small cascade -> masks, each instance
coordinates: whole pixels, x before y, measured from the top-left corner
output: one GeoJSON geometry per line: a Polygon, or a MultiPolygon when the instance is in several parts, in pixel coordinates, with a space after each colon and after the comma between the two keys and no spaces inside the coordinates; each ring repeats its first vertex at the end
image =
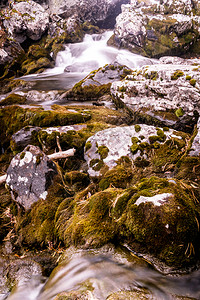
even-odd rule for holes
{"type": "Polygon", "coordinates": [[[83,40],[84,42],[65,45],[65,50],[58,53],[56,59],[55,67],[47,70],[40,74],[29,75],[22,77],[24,80],[37,82],[33,89],[44,90],[59,90],[71,88],[76,83],[85,77],[89,73],[107,64],[111,64],[117,62],[122,65],[125,65],[132,69],[142,66],[156,63],[156,60],[151,59],[134,54],[127,50],[114,48],[106,44],[113,33],[112,31],[108,31],[101,34],[94,34],[90,35],[86,34],[83,40]]]}

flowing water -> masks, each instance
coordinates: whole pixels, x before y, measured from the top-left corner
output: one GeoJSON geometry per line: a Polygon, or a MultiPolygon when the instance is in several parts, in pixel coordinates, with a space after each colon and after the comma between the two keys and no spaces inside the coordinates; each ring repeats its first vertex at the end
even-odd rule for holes
{"type": "MultiPolygon", "coordinates": [[[[146,265],[145,267],[137,264],[124,262],[124,259],[119,260],[119,254],[117,260],[112,255],[92,254],[83,254],[75,257],[63,263],[55,269],[49,279],[45,280],[45,278],[39,277],[34,277],[25,284],[20,286],[16,291],[5,299],[10,300],[50,300],[57,299],[56,296],[64,292],[76,291],[80,298],[72,298],[75,299],[89,299],[102,300],[109,299],[109,295],[121,291],[121,296],[126,293],[125,298],[110,298],[112,299],[149,299],[160,300],[183,299],[200,299],[200,271],[196,271],[189,275],[178,276],[166,276],[157,271],[151,266],[146,265]],[[137,298],[132,295],[138,295],[137,298]],[[132,294],[134,290],[136,294],[132,294]],[[81,298],[84,294],[85,298],[81,298]]],[[[62,299],[69,299],[67,298],[59,298],[62,299]]]]}
{"type": "Polygon", "coordinates": [[[51,90],[65,90],[71,88],[76,83],[82,79],[92,71],[107,64],[117,62],[128,67],[133,69],[139,66],[155,63],[155,61],[132,53],[127,50],[120,50],[113,47],[107,46],[107,42],[113,33],[112,31],[108,31],[101,34],[86,35],[83,42],[65,45],[65,50],[58,53],[55,66],[53,69],[49,69],[42,73],[22,77],[22,79],[35,82],[33,89],[48,91],[51,90]]]}

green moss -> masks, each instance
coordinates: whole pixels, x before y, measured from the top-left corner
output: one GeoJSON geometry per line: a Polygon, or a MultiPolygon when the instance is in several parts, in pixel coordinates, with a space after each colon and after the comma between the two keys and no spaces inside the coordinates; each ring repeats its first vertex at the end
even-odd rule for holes
{"type": "Polygon", "coordinates": [[[118,87],[118,91],[122,93],[125,92],[126,92],[127,89],[126,86],[120,86],[122,87],[118,87]]]}
{"type": "Polygon", "coordinates": [[[190,79],[190,85],[192,85],[194,87],[196,84],[196,79],[192,78],[194,79],[190,79]]]}
{"type": "Polygon", "coordinates": [[[166,139],[166,135],[165,135],[163,130],[162,129],[158,129],[157,132],[157,134],[160,139],[160,141],[164,142],[166,139]]]}
{"type": "Polygon", "coordinates": [[[132,137],[131,140],[133,144],[136,144],[140,142],[140,140],[136,137],[132,137]]]}
{"type": "Polygon", "coordinates": [[[70,171],[72,172],[67,172],[64,177],[66,183],[71,186],[71,187],[75,192],[80,191],[80,190],[85,188],[89,185],[90,181],[88,174],[82,172],[76,171],[70,171]]]}
{"type": "Polygon", "coordinates": [[[126,188],[129,184],[133,176],[133,172],[129,165],[129,167],[125,167],[121,165],[120,165],[118,166],[117,166],[111,170],[107,171],[103,176],[99,183],[99,186],[101,190],[104,190],[111,186],[117,188],[126,188]]]}
{"type": "Polygon", "coordinates": [[[148,166],[149,166],[150,162],[147,160],[139,156],[139,157],[136,158],[134,162],[134,165],[139,168],[144,168],[148,166]]]}
{"type": "Polygon", "coordinates": [[[186,78],[186,80],[191,80],[191,76],[187,75],[186,78]]]}
{"type": "Polygon", "coordinates": [[[135,126],[135,130],[137,133],[141,130],[141,126],[137,124],[135,126]]]}
{"type": "Polygon", "coordinates": [[[167,127],[163,127],[163,131],[169,131],[169,128],[167,127]]]}
{"type": "Polygon", "coordinates": [[[55,217],[57,210],[59,206],[66,197],[67,195],[66,190],[62,186],[57,176],[57,178],[53,185],[48,191],[47,200],[40,200],[32,205],[31,210],[27,210],[24,214],[21,214],[18,218],[18,223],[16,229],[17,233],[22,236],[21,243],[25,246],[31,247],[35,246],[38,248],[44,247],[48,247],[49,243],[55,246],[58,241],[58,237],[55,225],[55,217]]]}
{"type": "Polygon", "coordinates": [[[104,164],[103,160],[97,159],[92,159],[90,162],[90,167],[92,167],[92,169],[96,171],[100,171],[101,169],[104,165],[104,164]]]}
{"type": "Polygon", "coordinates": [[[181,107],[179,108],[175,111],[176,116],[179,118],[183,116],[184,115],[184,111],[181,107]]]}
{"type": "Polygon", "coordinates": [[[102,145],[98,147],[97,152],[98,153],[99,153],[101,160],[105,159],[108,155],[109,150],[106,146],[102,145]]]}
{"type": "Polygon", "coordinates": [[[25,155],[25,152],[22,152],[20,156],[20,159],[23,159],[25,155]]]}
{"type": "Polygon", "coordinates": [[[139,149],[139,145],[135,144],[131,145],[130,149],[132,153],[132,154],[136,154],[137,153],[139,149]]]}
{"type": "Polygon", "coordinates": [[[158,78],[158,72],[155,71],[151,71],[150,75],[148,72],[144,74],[145,78],[152,80],[157,80],[158,78]]]}
{"type": "Polygon", "coordinates": [[[86,152],[92,147],[92,143],[91,142],[87,142],[85,145],[85,152],[86,152]]]}
{"type": "Polygon", "coordinates": [[[12,93],[14,94],[11,94],[4,99],[0,101],[0,106],[4,106],[18,104],[25,104],[26,100],[26,98],[27,97],[16,94],[12,93]]]}
{"type": "Polygon", "coordinates": [[[71,221],[71,223],[65,231],[65,235],[68,239],[68,241],[74,243],[75,245],[80,244],[86,244],[94,247],[98,247],[112,241],[116,234],[116,229],[109,212],[111,206],[117,196],[121,191],[114,189],[106,189],[108,190],[97,193],[89,198],[87,202],[84,206],[81,204],[76,207],[76,214],[71,221]]]}
{"type": "Polygon", "coordinates": [[[175,71],[173,75],[171,76],[171,80],[176,80],[181,77],[184,76],[184,72],[180,70],[176,70],[178,71],[175,71]]]}
{"type": "Polygon", "coordinates": [[[153,177],[148,179],[144,179],[136,186],[137,190],[133,193],[132,197],[127,197],[124,203],[121,218],[118,220],[121,225],[121,234],[123,234],[128,241],[132,240],[132,245],[138,245],[138,243],[148,251],[165,261],[167,264],[181,267],[194,263],[196,252],[199,247],[197,240],[198,232],[198,224],[195,218],[195,206],[189,194],[178,184],[173,184],[165,179],[153,177]],[[174,195],[168,198],[161,206],[155,206],[152,202],[143,203],[139,205],[135,205],[136,200],[141,196],[150,197],[164,193],[171,193],[174,195]],[[194,251],[186,250],[189,243],[192,243],[192,247],[197,247],[194,251]]]}

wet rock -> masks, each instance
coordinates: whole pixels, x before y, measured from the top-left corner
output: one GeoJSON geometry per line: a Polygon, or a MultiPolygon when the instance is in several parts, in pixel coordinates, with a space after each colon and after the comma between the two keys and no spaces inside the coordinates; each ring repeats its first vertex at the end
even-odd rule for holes
{"type": "Polygon", "coordinates": [[[180,0],[178,1],[171,1],[169,5],[166,1],[148,1],[143,2],[137,1],[132,1],[130,5],[122,5],[122,12],[116,19],[115,31],[114,32],[116,45],[125,47],[136,53],[152,57],[160,57],[164,55],[176,55],[188,51],[197,40],[199,36],[199,28],[200,20],[199,16],[193,16],[195,11],[198,15],[198,10],[193,9],[198,5],[196,1],[187,0],[189,1],[180,0]]]}
{"type": "Polygon", "coordinates": [[[10,7],[6,8],[3,12],[3,24],[12,39],[13,37],[17,42],[22,43],[28,38],[35,41],[40,39],[42,35],[47,30],[49,23],[49,16],[42,6],[33,1],[29,0],[25,2],[10,2],[10,7]]]}
{"type": "Polygon", "coordinates": [[[116,0],[112,1],[106,0],[97,1],[97,0],[93,1],[89,0],[77,1],[62,1],[64,0],[58,2],[54,0],[49,0],[49,6],[52,13],[56,13],[65,18],[71,16],[75,14],[83,21],[88,21],[98,26],[105,28],[113,28],[115,21],[116,16],[120,13],[121,9],[121,4],[125,3],[129,3],[129,0],[121,0],[123,1],[116,0]]]}
{"type": "MultiPolygon", "coordinates": [[[[7,297],[12,289],[15,288],[15,292],[17,295],[17,293],[24,285],[29,283],[33,277],[37,277],[38,275],[38,279],[37,283],[39,283],[39,277],[41,280],[42,273],[42,269],[40,265],[40,264],[29,258],[18,259],[15,257],[11,258],[0,258],[0,270],[1,268],[0,277],[0,295],[1,299],[6,299],[3,297],[7,297]]],[[[11,298],[12,300],[12,295],[11,298]]]]}
{"type": "Polygon", "coordinates": [[[19,149],[17,150],[21,149],[21,150],[25,148],[27,145],[32,144],[33,144],[34,140],[34,135],[42,129],[41,127],[32,126],[28,126],[23,128],[14,134],[12,135],[11,139],[12,149],[14,150],[19,149]]]}
{"type": "MultiPolygon", "coordinates": [[[[115,81],[125,77],[128,74],[132,73],[131,69],[127,67],[116,62],[112,63],[114,64],[109,64],[94,71],[93,71],[82,80],[73,87],[72,89],[61,95],[61,98],[66,99],[70,99],[82,101],[93,100],[97,100],[101,97],[105,95],[110,94],[110,84],[115,81]]],[[[72,66],[68,67],[71,68],[72,66]]]]}
{"type": "Polygon", "coordinates": [[[0,106],[4,106],[18,104],[25,104],[26,102],[26,98],[23,94],[21,95],[16,93],[12,93],[10,94],[6,97],[0,101],[0,106]]]}
{"type": "Polygon", "coordinates": [[[52,183],[53,177],[57,174],[57,170],[55,165],[38,147],[29,145],[24,150],[24,151],[18,154],[13,158],[7,171],[7,177],[6,182],[11,190],[16,196],[14,197],[17,202],[26,209],[29,209],[33,203],[37,202],[40,198],[45,200],[48,193],[48,188],[52,183]]]}
{"type": "Polygon", "coordinates": [[[97,132],[96,134],[88,139],[85,146],[85,159],[88,165],[88,171],[89,175],[94,177],[100,175],[107,170],[117,166],[118,160],[122,157],[128,156],[131,160],[135,161],[138,165],[146,162],[146,166],[149,164],[148,159],[148,152],[150,152],[151,144],[159,148],[161,144],[169,139],[173,138],[177,138],[181,144],[182,138],[176,131],[176,133],[171,129],[165,132],[161,129],[155,128],[154,126],[142,125],[133,125],[135,126],[118,127],[112,128],[97,132]],[[144,151],[145,147],[147,151],[144,151]]]}
{"type": "Polygon", "coordinates": [[[59,94],[58,91],[49,91],[47,92],[34,90],[30,90],[25,94],[26,96],[27,102],[30,103],[40,102],[45,104],[45,102],[49,102],[51,103],[59,98],[59,94]]]}
{"type": "Polygon", "coordinates": [[[167,126],[173,126],[177,129],[191,132],[198,119],[199,106],[200,94],[199,96],[200,82],[200,78],[198,70],[198,60],[181,60],[181,63],[177,64],[168,64],[169,61],[177,61],[176,60],[160,59],[161,63],[149,66],[145,66],[135,71],[124,80],[112,83],[111,90],[112,95],[118,100],[127,105],[136,115],[139,111],[144,112],[163,122],[167,126]],[[196,109],[197,113],[193,113],[196,109]],[[162,62],[168,62],[165,64],[162,62]],[[189,125],[190,128],[186,127],[189,125]]]}

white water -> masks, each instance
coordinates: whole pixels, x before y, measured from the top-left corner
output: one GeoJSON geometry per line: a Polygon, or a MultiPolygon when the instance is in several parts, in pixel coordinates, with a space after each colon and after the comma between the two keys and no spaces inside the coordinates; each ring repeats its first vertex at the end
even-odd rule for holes
{"type": "Polygon", "coordinates": [[[85,255],[87,256],[76,257],[56,268],[48,280],[44,283],[44,278],[34,277],[27,283],[14,290],[14,292],[6,298],[1,299],[14,300],[54,300],[58,294],[65,292],[76,291],[80,290],[80,295],[83,291],[88,289],[87,286],[91,286],[88,291],[90,296],[88,299],[99,300],[106,300],[108,296],[114,292],[129,290],[142,292],[147,291],[151,296],[146,299],[163,300],[170,300],[177,299],[177,296],[182,297],[191,297],[191,299],[200,299],[200,271],[197,271],[191,274],[180,277],[176,277],[166,276],[149,267],[143,267],[135,265],[126,264],[122,261],[118,262],[110,256],[104,255],[85,255]]]}
{"type": "Polygon", "coordinates": [[[74,84],[82,79],[89,73],[94,70],[107,64],[117,62],[130,68],[134,69],[139,66],[152,64],[157,61],[138,55],[134,54],[127,50],[119,49],[113,47],[107,46],[107,42],[113,33],[112,31],[108,31],[101,34],[86,35],[82,43],[69,44],[65,46],[65,50],[58,53],[57,55],[55,67],[52,69],[48,69],[44,72],[40,74],[29,75],[21,78],[26,80],[37,81],[37,87],[35,88],[46,90],[66,89],[71,88],[74,84]],[[68,68],[68,72],[63,72],[67,66],[68,68]],[[39,83],[38,81],[45,81],[45,84],[41,82],[39,83]]]}

